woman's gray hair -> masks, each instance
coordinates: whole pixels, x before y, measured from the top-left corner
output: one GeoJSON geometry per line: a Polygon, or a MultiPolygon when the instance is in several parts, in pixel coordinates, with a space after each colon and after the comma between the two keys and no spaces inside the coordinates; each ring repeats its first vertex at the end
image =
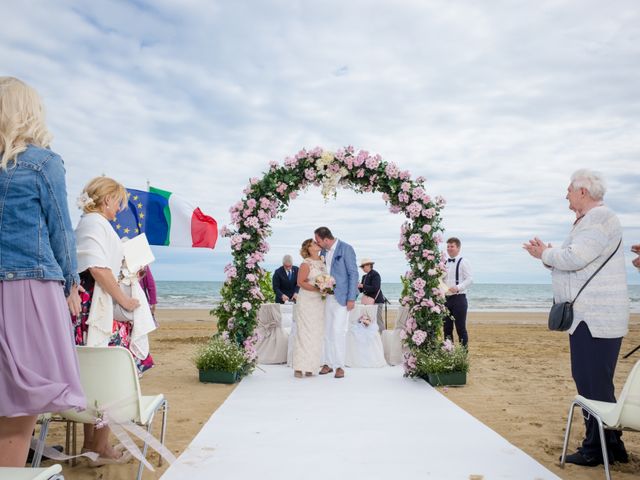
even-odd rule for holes
{"type": "Polygon", "coordinates": [[[292,265],[293,263],[293,259],[291,255],[287,254],[286,256],[285,254],[282,260],[283,265],[286,264],[292,265]]]}
{"type": "Polygon", "coordinates": [[[593,200],[602,200],[606,192],[607,187],[604,179],[601,173],[599,172],[588,169],[579,169],[572,174],[571,179],[571,186],[575,189],[584,188],[588,191],[593,200]]]}

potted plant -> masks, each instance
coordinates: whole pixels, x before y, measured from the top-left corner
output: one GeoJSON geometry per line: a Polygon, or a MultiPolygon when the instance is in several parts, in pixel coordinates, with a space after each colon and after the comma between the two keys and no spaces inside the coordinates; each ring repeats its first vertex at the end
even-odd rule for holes
{"type": "Polygon", "coordinates": [[[205,383],[223,383],[232,384],[239,380],[247,363],[244,351],[241,346],[229,339],[227,335],[222,334],[213,336],[208,343],[200,346],[197,350],[194,358],[194,362],[199,371],[199,381],[205,383]]]}
{"type": "Polygon", "coordinates": [[[420,351],[416,356],[416,367],[420,376],[429,382],[432,386],[453,385],[462,385],[466,384],[466,375],[469,368],[468,353],[466,348],[461,345],[455,345],[449,340],[445,340],[445,342],[440,346],[428,351],[420,351]]]}

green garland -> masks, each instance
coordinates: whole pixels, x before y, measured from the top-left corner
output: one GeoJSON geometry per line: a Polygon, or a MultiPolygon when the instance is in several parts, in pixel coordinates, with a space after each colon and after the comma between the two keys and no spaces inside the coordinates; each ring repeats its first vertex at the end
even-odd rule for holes
{"type": "Polygon", "coordinates": [[[426,194],[423,177],[412,180],[409,172],[399,170],[397,166],[365,151],[355,152],[351,146],[334,153],[317,148],[310,151],[303,150],[285,160],[283,166],[273,162],[260,180],[253,177],[244,192],[245,196],[230,209],[232,221],[230,227],[221,228],[221,234],[231,240],[233,262],[225,267],[226,281],[221,291],[222,301],[213,312],[218,318],[218,329],[244,348],[247,365],[253,365],[256,360],[255,346],[258,339],[255,333],[257,313],[260,306],[266,300],[259,283],[268,275],[259,266],[269,249],[266,239],[271,233],[269,223],[274,217],[279,219],[299,192],[313,186],[321,187],[324,198],[336,197],[338,186],[351,189],[358,193],[381,193],[391,212],[404,214],[408,219],[402,227],[399,249],[403,249],[410,268],[404,276],[410,284],[410,294],[401,298],[401,304],[410,309],[410,314],[402,334],[409,353],[405,355],[405,375],[416,376],[416,357],[421,352],[432,351],[440,346],[445,296],[439,280],[447,270],[441,260],[438,244],[442,241],[440,212],[446,202],[440,197],[433,199],[426,194]]]}

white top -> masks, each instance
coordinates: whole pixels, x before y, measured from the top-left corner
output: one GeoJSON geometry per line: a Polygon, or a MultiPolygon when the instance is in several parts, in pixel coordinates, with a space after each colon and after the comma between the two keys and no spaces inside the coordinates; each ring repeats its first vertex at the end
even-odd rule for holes
{"type": "Polygon", "coordinates": [[[340,240],[336,239],[331,248],[326,252],[326,256],[325,261],[327,272],[330,276],[331,272],[331,269],[332,261],[337,245],[339,241],[340,240]]]}
{"type": "MultiPolygon", "coordinates": [[[[607,206],[598,206],[588,211],[581,220],[574,225],[569,235],[561,247],[549,248],[542,253],[542,262],[551,269],[554,297],[555,302],[572,301],[580,289],[594,272],[601,266],[617,247],[622,235],[622,228],[616,215],[607,206]]],[[[586,323],[593,337],[602,338],[620,338],[628,333],[629,304],[623,245],[621,244],[617,252],[584,289],[574,304],[574,322],[568,331],[571,335],[582,320],[586,323]]]]}
{"type": "Polygon", "coordinates": [[[459,263],[459,273],[458,294],[466,293],[468,289],[473,283],[469,261],[460,257],[453,258],[454,262],[447,261],[447,273],[445,277],[445,283],[449,288],[455,286],[456,286],[456,269],[459,263]]]}
{"type": "MultiPolygon", "coordinates": [[[[82,216],[75,231],[77,244],[78,271],[82,272],[90,268],[108,268],[116,281],[121,269],[124,256],[122,242],[107,219],[98,213],[89,213],[82,216]]],[[[107,346],[112,333],[114,313],[112,298],[96,281],[93,294],[91,307],[87,321],[88,327],[87,346],[107,346]]],[[[136,280],[133,285],[132,291],[133,297],[139,299],[141,306],[134,311],[134,325],[131,335],[132,339],[130,348],[133,354],[142,359],[146,358],[149,349],[147,334],[156,327],[144,293],[136,280]]]]}

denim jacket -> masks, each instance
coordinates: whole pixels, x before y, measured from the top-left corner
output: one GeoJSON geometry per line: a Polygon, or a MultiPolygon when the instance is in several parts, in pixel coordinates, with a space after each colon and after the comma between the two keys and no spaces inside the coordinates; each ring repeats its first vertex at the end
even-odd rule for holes
{"type": "Polygon", "coordinates": [[[18,155],[15,163],[11,163],[8,169],[0,169],[0,281],[31,279],[56,280],[64,281],[66,296],[74,283],[79,285],[79,277],[77,271],[76,244],[68,207],[65,180],[65,169],[61,157],[47,149],[29,145],[27,150],[18,155]]]}

